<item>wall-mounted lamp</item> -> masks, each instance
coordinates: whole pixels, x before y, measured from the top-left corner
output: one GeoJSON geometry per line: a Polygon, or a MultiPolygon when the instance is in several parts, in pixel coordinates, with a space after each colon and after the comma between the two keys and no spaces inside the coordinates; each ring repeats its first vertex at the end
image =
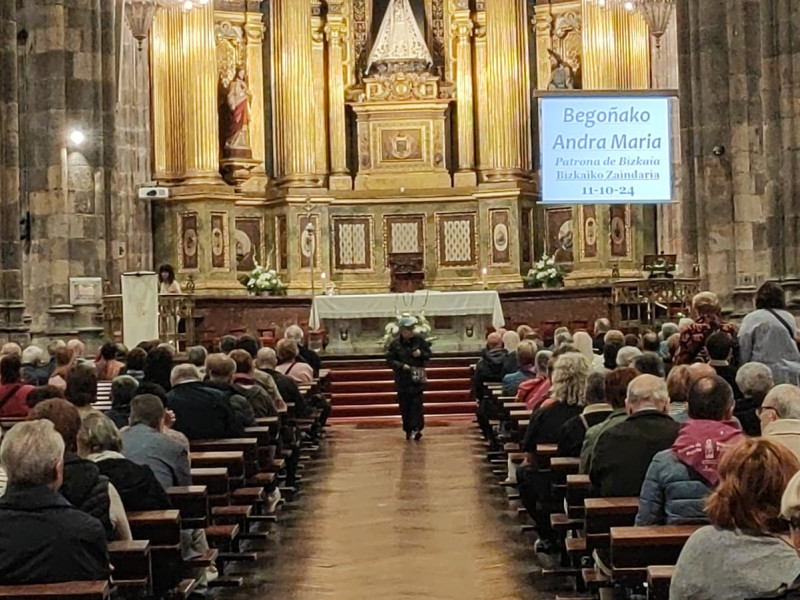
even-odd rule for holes
{"type": "Polygon", "coordinates": [[[342,341],[347,341],[349,337],[349,328],[345,327],[341,327],[339,330],[339,336],[342,341]]]}
{"type": "Polygon", "coordinates": [[[468,338],[472,338],[474,335],[474,326],[472,323],[468,323],[465,328],[465,333],[468,338]]]}

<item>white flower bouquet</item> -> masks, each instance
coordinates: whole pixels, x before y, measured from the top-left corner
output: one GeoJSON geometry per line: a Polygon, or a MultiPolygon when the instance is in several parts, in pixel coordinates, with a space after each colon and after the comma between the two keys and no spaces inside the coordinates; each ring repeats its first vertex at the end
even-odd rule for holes
{"type": "Polygon", "coordinates": [[[556,261],[555,256],[544,255],[539,260],[529,271],[524,278],[526,287],[532,288],[553,287],[558,287],[562,285],[566,274],[565,269],[556,261]]]}
{"type": "Polygon", "coordinates": [[[422,312],[416,315],[405,313],[397,315],[395,319],[387,324],[384,330],[384,334],[381,339],[381,343],[384,347],[388,347],[391,342],[400,334],[401,325],[405,327],[410,326],[415,334],[420,336],[428,342],[435,340],[435,337],[431,336],[432,330],[430,323],[422,312]]]}
{"type": "Polygon", "coordinates": [[[275,296],[280,295],[285,295],[286,291],[286,286],[277,272],[273,269],[268,269],[260,265],[256,264],[255,268],[247,274],[241,277],[239,281],[251,294],[266,294],[275,296]]]}

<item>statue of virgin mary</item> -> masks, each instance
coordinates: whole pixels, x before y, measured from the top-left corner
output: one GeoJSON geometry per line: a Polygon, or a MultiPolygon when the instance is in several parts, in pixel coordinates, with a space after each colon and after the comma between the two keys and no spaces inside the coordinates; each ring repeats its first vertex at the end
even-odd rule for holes
{"type": "Polygon", "coordinates": [[[366,69],[367,74],[375,66],[379,68],[384,64],[388,70],[393,67],[424,69],[430,67],[433,61],[431,54],[426,44],[424,36],[418,24],[409,0],[390,0],[368,59],[366,69]]]}

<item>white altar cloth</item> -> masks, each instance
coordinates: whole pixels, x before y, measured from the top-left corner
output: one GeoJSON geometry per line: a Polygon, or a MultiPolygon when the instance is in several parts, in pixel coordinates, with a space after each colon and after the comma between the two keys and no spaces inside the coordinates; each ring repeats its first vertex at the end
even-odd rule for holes
{"type": "Polygon", "coordinates": [[[353,319],[382,317],[393,318],[402,313],[418,314],[423,313],[427,316],[465,316],[483,314],[491,315],[493,327],[500,328],[505,323],[499,296],[496,291],[441,292],[424,290],[413,293],[317,296],[313,300],[308,326],[313,330],[318,330],[325,319],[353,319]]]}

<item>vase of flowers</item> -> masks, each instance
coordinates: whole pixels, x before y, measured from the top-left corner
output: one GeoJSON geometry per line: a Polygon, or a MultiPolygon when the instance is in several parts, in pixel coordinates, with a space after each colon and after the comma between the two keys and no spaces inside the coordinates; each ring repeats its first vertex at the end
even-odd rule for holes
{"type": "Polygon", "coordinates": [[[418,335],[429,342],[433,342],[436,338],[431,335],[432,328],[424,313],[420,312],[419,314],[403,313],[396,316],[394,320],[388,323],[385,327],[384,334],[381,339],[381,343],[384,348],[388,348],[392,341],[399,335],[401,327],[411,327],[415,335],[418,335]]]}
{"type": "Polygon", "coordinates": [[[526,288],[551,288],[563,286],[566,270],[556,261],[555,256],[544,255],[540,259],[529,271],[524,279],[526,288]]]}
{"type": "Polygon", "coordinates": [[[242,276],[239,281],[247,290],[250,295],[265,295],[276,296],[285,295],[286,291],[286,286],[277,272],[273,269],[269,269],[260,265],[256,264],[255,268],[247,274],[242,276]]]}

